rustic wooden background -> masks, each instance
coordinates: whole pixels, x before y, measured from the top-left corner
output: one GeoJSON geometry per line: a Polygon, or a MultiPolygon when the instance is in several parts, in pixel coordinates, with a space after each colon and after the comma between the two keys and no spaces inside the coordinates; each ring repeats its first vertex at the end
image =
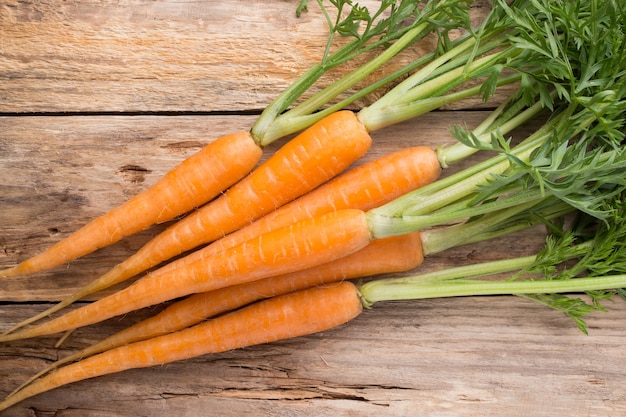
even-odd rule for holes
{"type": "MultiPolygon", "coordinates": [[[[179,161],[223,133],[249,128],[260,110],[297,75],[319,58],[326,38],[325,21],[315,6],[298,20],[294,15],[296,1],[100,1],[0,1],[0,267],[10,266],[61,239],[77,227],[148,186],[179,161]]],[[[590,316],[590,336],[584,336],[566,316],[517,297],[478,297],[379,304],[346,326],[319,334],[175,363],[158,368],[130,371],[78,383],[30,399],[6,411],[3,416],[260,416],[573,416],[621,416],[626,414],[624,303],[610,303],[608,312],[590,316]]],[[[158,231],[158,227],[47,273],[0,282],[0,331],[45,308],[123,259],[158,231]]],[[[54,348],[55,336],[0,345],[0,395],[6,394],[46,364],[154,313],[159,306],[76,331],[60,348],[54,348]]],[[[366,159],[411,144],[438,145],[452,141],[447,129],[454,123],[478,124],[488,107],[469,101],[452,109],[444,109],[374,134],[375,146],[366,159]]],[[[459,248],[429,258],[421,269],[425,270],[534,252],[542,243],[541,227],[503,240],[459,248]]],[[[475,11],[482,14],[486,1],[478,1],[475,11]]],[[[427,45],[417,45],[414,54],[427,45]]]]}

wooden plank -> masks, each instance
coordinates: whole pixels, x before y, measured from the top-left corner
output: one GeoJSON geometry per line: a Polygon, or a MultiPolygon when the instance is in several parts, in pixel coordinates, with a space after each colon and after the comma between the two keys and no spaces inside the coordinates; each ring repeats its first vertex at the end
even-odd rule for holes
{"type": "MultiPolygon", "coordinates": [[[[81,382],[32,398],[4,413],[3,417],[19,417],[27,415],[100,416],[134,417],[138,415],[161,416],[193,416],[208,413],[221,416],[349,416],[378,415],[383,416],[472,417],[476,416],[545,417],[580,415],[595,417],[619,417],[626,413],[623,319],[626,309],[624,303],[613,304],[609,313],[593,315],[591,336],[584,336],[562,315],[522,299],[511,297],[484,297],[381,304],[345,326],[319,334],[170,364],[160,367],[129,371],[81,382]]],[[[143,312],[129,314],[123,322],[114,320],[78,331],[61,350],[52,348],[55,339],[45,338],[34,341],[0,345],[0,391],[5,393],[51,361],[147,315],[143,312]]],[[[0,306],[0,315],[9,319],[32,312],[31,308],[0,306]]]]}
{"type": "MultiPolygon", "coordinates": [[[[322,58],[328,30],[323,16],[315,4],[299,18],[294,15],[297,2],[267,1],[243,1],[223,2],[215,0],[182,2],[112,1],[93,2],[49,0],[34,2],[8,0],[0,6],[0,112],[29,113],[36,112],[168,112],[255,111],[263,108],[300,74],[322,58]]],[[[416,45],[387,67],[384,72],[390,72],[431,47],[430,40],[416,45]]],[[[333,78],[343,74],[355,66],[351,64],[334,71],[333,78]]],[[[482,13],[486,0],[477,1],[476,13],[482,13]]],[[[336,45],[346,40],[337,37],[336,45]]],[[[477,100],[469,100],[466,105],[475,104],[477,100]]]]}
{"type": "Polygon", "coordinates": [[[1,7],[2,59],[0,63],[0,110],[5,112],[92,111],[198,111],[258,109],[266,104],[293,78],[320,58],[326,35],[323,17],[317,13],[306,14],[300,19],[296,19],[293,7],[276,2],[173,2],[115,1],[91,2],[50,0],[39,2],[8,1],[1,7]]]}
{"type": "Polygon", "coordinates": [[[75,112],[126,111],[236,111],[262,109],[292,80],[321,58],[327,34],[326,24],[321,13],[306,13],[299,19],[295,17],[295,3],[285,5],[281,2],[146,2],[140,1],[87,3],[74,1],[64,2],[52,0],[32,3],[10,2],[2,8],[3,58],[0,62],[0,111],[11,112],[71,111],[75,112]]]}
{"type": "MultiPolygon", "coordinates": [[[[312,336],[176,363],[153,369],[135,370],[79,383],[31,399],[3,413],[7,416],[42,415],[60,410],[67,416],[193,415],[209,408],[222,416],[249,414],[278,416],[299,415],[327,415],[352,416],[368,414],[411,416],[417,408],[426,416],[520,415],[559,416],[581,409],[589,416],[617,416],[626,410],[626,398],[622,385],[625,336],[619,323],[626,309],[622,303],[610,304],[610,312],[591,316],[591,336],[584,337],[564,315],[515,297],[482,297],[473,299],[437,300],[380,304],[346,326],[312,336]]],[[[147,186],[177,162],[223,132],[246,128],[254,118],[249,116],[197,116],[163,117],[78,116],[74,117],[2,117],[2,182],[0,186],[0,229],[4,230],[0,263],[6,267],[68,234],[73,228],[147,186]],[[142,167],[131,172],[121,169],[126,166],[142,167]]],[[[0,300],[21,302],[0,304],[0,330],[49,306],[30,303],[56,300],[130,254],[153,233],[147,232],[59,269],[24,279],[2,281],[0,300]]],[[[153,307],[77,331],[59,350],[53,347],[56,337],[41,338],[0,345],[0,392],[5,394],[45,364],[155,313],[162,307],[153,307]]],[[[478,124],[485,112],[437,112],[374,134],[375,144],[367,160],[397,147],[419,143],[435,146],[451,141],[447,128],[453,117],[469,126],[478,124]]],[[[541,228],[504,239],[455,249],[429,258],[420,270],[426,271],[464,263],[530,253],[541,245],[541,228]]],[[[529,127],[517,132],[521,137],[529,127]]]]}

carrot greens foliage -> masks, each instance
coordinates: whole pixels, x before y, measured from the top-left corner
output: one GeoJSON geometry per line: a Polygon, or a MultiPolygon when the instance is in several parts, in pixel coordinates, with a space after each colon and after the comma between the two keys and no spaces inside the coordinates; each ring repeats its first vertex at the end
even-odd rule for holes
{"type": "Polygon", "coordinates": [[[562,311],[574,320],[582,331],[587,332],[584,316],[593,311],[605,309],[601,303],[617,294],[624,299],[626,283],[624,235],[626,228],[624,200],[626,192],[624,137],[626,108],[626,44],[623,2],[597,0],[589,1],[528,1],[528,8],[512,8],[514,3],[497,0],[495,4],[515,22],[516,30],[509,33],[509,40],[521,51],[507,65],[522,74],[520,94],[541,103],[552,111],[545,124],[519,144],[514,144],[498,131],[492,131],[489,140],[461,127],[453,129],[455,136],[466,146],[497,153],[495,157],[459,173],[415,191],[369,213],[377,234],[404,233],[422,220],[443,214],[452,218],[455,214],[467,216],[465,227],[476,221],[493,207],[515,206],[527,203],[525,197],[557,199],[578,212],[578,221],[562,227],[550,222],[545,223],[552,232],[543,250],[533,259],[525,258],[481,265],[474,265],[413,277],[373,281],[362,286],[361,293],[366,305],[383,300],[495,294],[518,294],[562,311]],[[515,271],[519,271],[505,281],[479,279],[491,274],[515,271]],[[523,61],[530,68],[544,66],[546,72],[528,71],[512,62],[523,61]],[[571,292],[587,294],[587,300],[567,295],[571,292]]]}

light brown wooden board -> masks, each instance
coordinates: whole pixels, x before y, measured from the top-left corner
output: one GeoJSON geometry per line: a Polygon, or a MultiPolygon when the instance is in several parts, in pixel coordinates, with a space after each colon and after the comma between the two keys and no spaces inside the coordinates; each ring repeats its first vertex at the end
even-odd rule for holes
{"type": "MultiPolygon", "coordinates": [[[[223,133],[249,128],[256,117],[248,111],[262,108],[303,69],[318,59],[325,37],[325,23],[315,8],[298,20],[292,14],[296,2],[97,2],[54,1],[29,3],[8,0],[0,8],[0,267],[10,266],[66,236],[76,227],[142,190],[179,161],[223,133]]],[[[565,315],[516,297],[479,297],[379,304],[349,324],[324,333],[148,369],[129,371],[75,384],[36,397],[8,410],[2,416],[244,416],[375,416],[622,416],[626,411],[623,319],[626,308],[622,302],[608,303],[609,312],[590,316],[590,336],[583,336],[565,315]]],[[[42,310],[131,254],[164,224],[55,270],[22,279],[0,281],[0,331],[42,310]]],[[[0,395],[4,395],[48,363],[150,315],[163,307],[153,307],[77,331],[61,348],[54,348],[55,336],[0,345],[0,395]]],[[[373,134],[375,145],[364,161],[410,144],[435,146],[452,141],[447,129],[455,122],[475,126],[486,114],[474,100],[456,110],[439,111],[373,134]]],[[[541,227],[505,239],[456,249],[430,257],[419,270],[427,271],[459,264],[533,253],[542,243],[541,227]]],[[[476,157],[451,170],[476,162],[476,157]]],[[[282,141],[267,150],[271,153],[282,141]]]]}
{"type": "MultiPolygon", "coordinates": [[[[296,1],[223,1],[209,0],[186,2],[110,1],[92,2],[49,0],[33,2],[6,0],[0,6],[0,112],[133,112],[248,111],[262,109],[293,80],[322,57],[327,37],[327,25],[319,9],[313,3],[310,12],[295,17],[296,1]]],[[[424,46],[418,44],[378,74],[388,73],[409,61],[413,53],[424,50],[433,43],[431,38],[424,46]]],[[[483,15],[487,1],[476,1],[474,16],[483,15]]],[[[355,67],[351,64],[328,75],[334,78],[355,67]]],[[[360,2],[375,8],[377,1],[360,2]]],[[[345,41],[338,37],[335,43],[340,44],[345,41]]]]}

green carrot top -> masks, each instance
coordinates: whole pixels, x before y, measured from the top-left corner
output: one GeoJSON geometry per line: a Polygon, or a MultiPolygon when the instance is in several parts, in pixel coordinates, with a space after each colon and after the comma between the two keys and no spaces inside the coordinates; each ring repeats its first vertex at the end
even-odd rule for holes
{"type": "MultiPolygon", "coordinates": [[[[470,147],[496,152],[497,156],[466,170],[425,187],[369,213],[376,235],[402,233],[437,219],[467,218],[460,226],[466,227],[496,213],[504,207],[526,204],[539,196],[554,198],[577,210],[578,218],[572,223],[545,222],[551,232],[543,249],[533,256],[460,267],[416,276],[375,280],[361,286],[361,296],[365,305],[385,300],[481,295],[510,294],[521,295],[562,311],[573,319],[582,331],[587,332],[584,316],[592,311],[604,309],[602,302],[616,295],[626,296],[625,200],[626,194],[624,137],[625,127],[626,58],[624,5],[617,2],[597,0],[586,2],[546,1],[534,0],[538,14],[514,12],[502,0],[497,3],[513,17],[520,30],[511,40],[522,49],[530,52],[526,57],[531,67],[544,62],[556,77],[532,80],[544,86],[534,91],[553,112],[545,124],[518,145],[514,145],[497,131],[491,131],[490,141],[459,127],[453,130],[460,142],[470,147]],[[503,280],[486,279],[487,275],[512,273],[503,280]],[[566,293],[586,293],[587,300],[566,293]]],[[[524,77],[522,83],[532,79],[524,77]]]]}
{"type": "Polygon", "coordinates": [[[462,296],[511,294],[525,297],[562,312],[574,320],[581,331],[587,333],[586,315],[594,311],[606,311],[602,302],[611,299],[616,295],[626,301],[626,221],[623,198],[612,201],[621,209],[604,221],[581,212],[572,225],[549,223],[551,232],[547,237],[545,246],[535,255],[462,266],[408,277],[377,279],[364,284],[360,288],[362,302],[368,306],[381,301],[462,296]],[[582,298],[570,293],[584,293],[588,298],[582,298]],[[498,273],[501,279],[493,278],[498,273]]]}

